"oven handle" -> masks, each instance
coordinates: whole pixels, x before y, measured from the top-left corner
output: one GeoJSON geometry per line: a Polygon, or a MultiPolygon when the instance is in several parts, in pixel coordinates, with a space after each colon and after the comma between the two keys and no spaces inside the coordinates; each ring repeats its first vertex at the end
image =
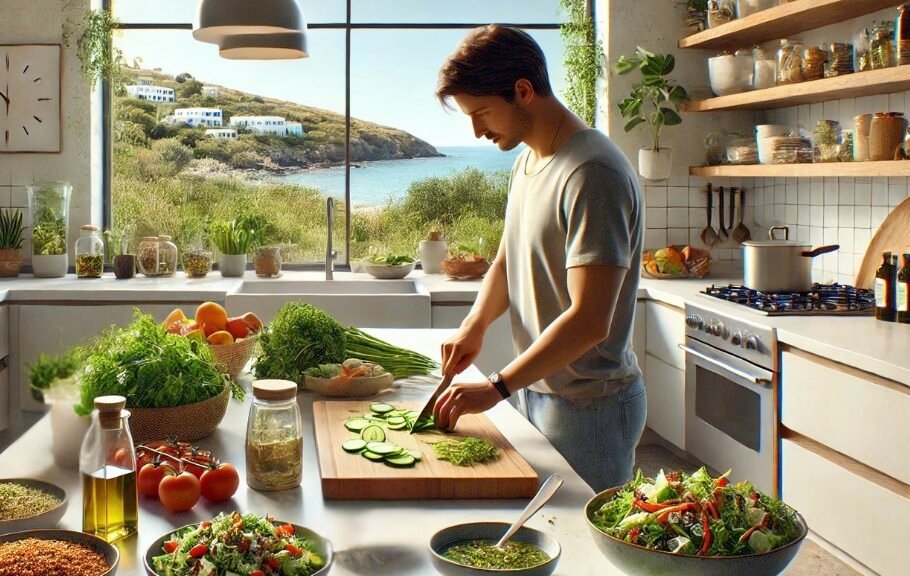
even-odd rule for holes
{"type": "Polygon", "coordinates": [[[762,378],[730,366],[712,357],[684,344],[679,343],[678,347],[687,353],[691,354],[708,362],[715,366],[742,378],[757,385],[766,385],[771,384],[771,380],[766,378],[762,378]]]}

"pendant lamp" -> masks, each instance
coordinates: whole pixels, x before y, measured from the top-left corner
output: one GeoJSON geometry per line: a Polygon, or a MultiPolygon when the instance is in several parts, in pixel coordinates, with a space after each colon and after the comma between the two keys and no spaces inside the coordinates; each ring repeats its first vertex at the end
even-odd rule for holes
{"type": "Polygon", "coordinates": [[[219,45],[227,37],[237,35],[263,35],[290,33],[305,33],[306,25],[302,11],[296,0],[199,0],[193,27],[193,37],[198,40],[219,45]]]}
{"type": "Polygon", "coordinates": [[[294,33],[233,35],[224,38],[219,44],[219,53],[222,58],[236,60],[263,60],[308,58],[306,34],[302,32],[294,33]]]}

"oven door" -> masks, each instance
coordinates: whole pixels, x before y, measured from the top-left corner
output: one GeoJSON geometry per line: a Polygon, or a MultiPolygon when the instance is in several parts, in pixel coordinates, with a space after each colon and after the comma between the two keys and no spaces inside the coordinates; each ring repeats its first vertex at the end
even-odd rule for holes
{"type": "Polygon", "coordinates": [[[686,450],[721,474],[731,468],[733,479],[750,481],[759,489],[769,494],[777,495],[776,455],[777,447],[775,373],[687,336],[685,345],[679,344],[686,353],[686,450]]]}

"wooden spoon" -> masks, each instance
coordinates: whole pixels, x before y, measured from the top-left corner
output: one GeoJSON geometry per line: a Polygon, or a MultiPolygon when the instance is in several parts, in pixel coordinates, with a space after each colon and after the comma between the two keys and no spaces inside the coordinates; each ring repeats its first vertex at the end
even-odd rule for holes
{"type": "Polygon", "coordinates": [[[705,246],[712,248],[718,243],[718,232],[712,227],[713,204],[713,193],[712,186],[709,182],[707,185],[707,225],[701,233],[701,239],[705,246]]]}
{"type": "Polygon", "coordinates": [[[739,195],[739,210],[738,223],[733,231],[732,236],[733,240],[738,244],[742,244],[743,242],[751,239],[751,231],[743,224],[744,204],[744,189],[738,189],[739,195]]]}

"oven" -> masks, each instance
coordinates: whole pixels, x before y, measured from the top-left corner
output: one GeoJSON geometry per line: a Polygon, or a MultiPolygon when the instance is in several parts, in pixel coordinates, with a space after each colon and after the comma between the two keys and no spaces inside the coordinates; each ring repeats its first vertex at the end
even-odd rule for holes
{"type": "Polygon", "coordinates": [[[712,468],[722,473],[732,468],[732,480],[750,480],[759,490],[776,496],[778,491],[777,472],[777,395],[779,374],[775,371],[776,347],[773,329],[732,318],[716,312],[686,305],[686,344],[679,344],[686,354],[685,423],[687,451],[712,468]]]}

